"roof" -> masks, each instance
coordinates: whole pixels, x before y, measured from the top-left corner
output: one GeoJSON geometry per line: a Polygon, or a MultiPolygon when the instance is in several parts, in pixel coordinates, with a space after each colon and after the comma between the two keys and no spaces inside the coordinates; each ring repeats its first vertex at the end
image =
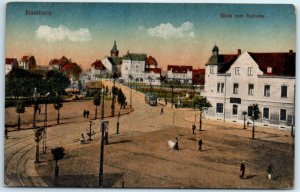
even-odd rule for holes
{"type": "Polygon", "coordinates": [[[114,42],[113,48],[110,50],[113,52],[118,52],[117,46],[116,43],[116,39],[114,42]]]}
{"type": "Polygon", "coordinates": [[[17,60],[16,58],[6,58],[5,63],[6,64],[11,64],[9,65],[13,64],[13,62],[17,60]]]}
{"type": "Polygon", "coordinates": [[[21,59],[22,62],[27,62],[29,60],[30,56],[23,56],[21,59]]]}
{"type": "Polygon", "coordinates": [[[222,54],[218,56],[218,62],[219,64],[223,64],[224,65],[220,66],[218,72],[221,73],[225,73],[236,60],[237,59],[239,55],[237,54],[222,54]]]}
{"type": "Polygon", "coordinates": [[[259,66],[260,70],[262,70],[264,74],[265,75],[269,75],[290,76],[295,76],[295,71],[296,63],[295,59],[297,54],[292,51],[288,52],[280,53],[255,53],[249,52],[249,54],[253,59],[259,66]],[[267,70],[268,66],[272,68],[272,73],[268,73],[267,70]]]}
{"type": "Polygon", "coordinates": [[[156,59],[151,56],[149,56],[146,60],[146,64],[149,65],[157,65],[157,63],[156,59]]]}
{"type": "Polygon", "coordinates": [[[60,65],[61,64],[59,60],[58,59],[54,59],[50,61],[49,64],[50,65],[60,65]]]}
{"type": "Polygon", "coordinates": [[[112,65],[121,65],[122,63],[122,57],[107,57],[107,58],[110,62],[112,65]]]}
{"type": "Polygon", "coordinates": [[[126,60],[141,61],[146,61],[147,55],[148,54],[138,53],[130,53],[128,52],[127,54],[123,56],[123,59],[126,60]]]}
{"type": "Polygon", "coordinates": [[[98,70],[106,70],[106,68],[100,60],[96,60],[95,62],[91,64],[91,67],[93,67],[98,70]]]}
{"type": "Polygon", "coordinates": [[[147,68],[146,70],[145,68],[145,73],[148,73],[153,72],[159,74],[157,73],[161,74],[161,69],[159,68],[147,68]]]}
{"type": "Polygon", "coordinates": [[[200,69],[194,69],[192,72],[192,83],[194,84],[198,84],[203,85],[205,81],[205,69],[204,69],[198,68],[200,69]]]}
{"type": "Polygon", "coordinates": [[[66,70],[74,66],[76,64],[74,63],[67,63],[69,64],[65,64],[61,69],[62,70],[66,70]]]}
{"type": "Polygon", "coordinates": [[[192,71],[193,69],[193,67],[191,66],[184,66],[172,65],[168,65],[167,69],[168,71],[172,71],[172,73],[187,73],[187,71],[192,71]]]}

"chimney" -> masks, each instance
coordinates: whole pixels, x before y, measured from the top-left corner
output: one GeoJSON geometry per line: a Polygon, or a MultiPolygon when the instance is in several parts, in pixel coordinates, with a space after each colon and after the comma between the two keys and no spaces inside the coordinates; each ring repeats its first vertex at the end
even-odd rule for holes
{"type": "Polygon", "coordinates": [[[237,52],[238,55],[241,55],[241,49],[238,49],[237,52]]]}

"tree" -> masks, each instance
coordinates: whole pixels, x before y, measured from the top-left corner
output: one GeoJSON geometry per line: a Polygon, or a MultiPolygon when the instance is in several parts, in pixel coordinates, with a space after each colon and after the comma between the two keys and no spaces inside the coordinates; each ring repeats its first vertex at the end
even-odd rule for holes
{"type": "Polygon", "coordinates": [[[64,107],[63,106],[63,102],[58,96],[53,104],[54,108],[58,111],[57,118],[57,124],[59,124],[60,118],[60,108],[64,107]]]}
{"type": "Polygon", "coordinates": [[[59,160],[63,159],[63,158],[65,154],[64,151],[66,150],[62,147],[55,147],[57,148],[53,148],[52,147],[51,152],[53,156],[54,161],[55,159],[55,178],[57,178],[59,174],[59,169],[58,164],[57,164],[59,160]]]}
{"type": "Polygon", "coordinates": [[[250,118],[253,122],[252,133],[252,139],[255,139],[255,135],[254,137],[255,131],[255,121],[259,119],[260,111],[258,105],[259,104],[254,104],[250,107],[252,108],[252,113],[250,118]]]}
{"type": "Polygon", "coordinates": [[[18,129],[20,129],[21,119],[20,114],[25,112],[25,106],[23,101],[21,100],[19,101],[18,102],[16,107],[16,111],[18,114],[18,129]]]}
{"type": "Polygon", "coordinates": [[[93,102],[95,106],[95,119],[97,119],[97,105],[98,107],[101,103],[101,95],[99,91],[95,94],[93,102]]]}
{"type": "Polygon", "coordinates": [[[34,140],[36,143],[36,156],[35,163],[39,163],[40,162],[39,159],[39,142],[40,142],[42,138],[42,134],[44,133],[44,128],[38,128],[40,129],[35,129],[34,132],[35,132],[34,136],[34,140]]]}
{"type": "Polygon", "coordinates": [[[121,87],[118,91],[118,102],[120,105],[120,107],[121,109],[125,107],[126,98],[123,92],[122,91],[121,87]]]}
{"type": "Polygon", "coordinates": [[[202,128],[202,113],[203,111],[208,109],[208,108],[212,107],[211,103],[209,101],[208,102],[206,97],[205,97],[200,97],[196,98],[195,104],[200,111],[200,116],[199,129],[201,132],[202,128]]]}

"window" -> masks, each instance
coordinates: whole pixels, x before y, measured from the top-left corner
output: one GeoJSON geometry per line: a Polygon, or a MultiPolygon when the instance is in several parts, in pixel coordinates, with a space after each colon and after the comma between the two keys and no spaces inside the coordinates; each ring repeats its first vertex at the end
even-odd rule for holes
{"type": "Polygon", "coordinates": [[[286,110],[284,109],[280,109],[280,121],[286,121],[286,110]]]}
{"type": "Polygon", "coordinates": [[[264,96],[269,97],[270,95],[270,85],[265,85],[264,88],[264,96]]]}
{"type": "Polygon", "coordinates": [[[248,116],[250,116],[251,118],[253,111],[253,107],[252,106],[248,106],[248,116]]]}
{"type": "Polygon", "coordinates": [[[214,67],[212,65],[210,68],[210,74],[214,74],[214,67]]]}
{"type": "Polygon", "coordinates": [[[267,68],[267,72],[268,74],[272,73],[272,67],[268,66],[267,68]]]}
{"type": "Polygon", "coordinates": [[[234,83],[233,88],[233,94],[238,94],[238,83],[234,83]]]}
{"type": "Polygon", "coordinates": [[[248,87],[248,95],[253,95],[254,89],[254,84],[249,84],[248,87]]]}
{"type": "Polygon", "coordinates": [[[253,68],[252,67],[248,67],[248,76],[252,76],[252,70],[253,68]]]}
{"type": "Polygon", "coordinates": [[[224,90],[224,83],[221,83],[221,91],[223,94],[224,90]]]}
{"type": "Polygon", "coordinates": [[[217,92],[220,92],[220,83],[217,83],[217,92]]]}
{"type": "Polygon", "coordinates": [[[288,86],[285,85],[281,86],[281,96],[282,98],[286,98],[287,96],[287,87],[288,86]]]}
{"type": "Polygon", "coordinates": [[[269,108],[263,108],[263,118],[265,119],[269,119],[269,108]]]}
{"type": "Polygon", "coordinates": [[[223,113],[223,103],[217,103],[216,106],[216,113],[223,113]]]}
{"type": "Polygon", "coordinates": [[[237,115],[238,111],[238,105],[233,105],[232,110],[232,115],[237,115]]]}
{"type": "Polygon", "coordinates": [[[240,75],[240,67],[235,67],[235,73],[236,75],[240,75]]]}

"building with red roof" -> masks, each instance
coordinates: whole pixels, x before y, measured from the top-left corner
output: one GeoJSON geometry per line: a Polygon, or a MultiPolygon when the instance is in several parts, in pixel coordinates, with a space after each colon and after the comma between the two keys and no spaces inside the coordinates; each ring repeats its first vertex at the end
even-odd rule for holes
{"type": "Polygon", "coordinates": [[[13,68],[19,67],[19,64],[16,58],[6,58],[5,61],[5,75],[9,73],[13,68]]]}
{"type": "Polygon", "coordinates": [[[90,72],[91,80],[96,80],[100,79],[100,76],[107,75],[109,73],[107,69],[103,64],[101,61],[102,60],[97,60],[91,64],[90,72]]]}
{"type": "Polygon", "coordinates": [[[34,56],[23,56],[19,62],[19,67],[25,69],[31,69],[36,68],[36,61],[34,56]]]}
{"type": "Polygon", "coordinates": [[[219,54],[219,50],[217,46],[212,49],[212,54],[206,65],[205,72],[205,85],[204,94],[213,106],[208,109],[206,117],[213,119],[221,119],[224,121],[244,122],[244,113],[248,114],[245,120],[252,122],[250,118],[252,114],[252,104],[258,104],[260,112],[259,119],[256,121],[258,125],[285,128],[289,128],[294,125],[295,109],[295,85],[296,53],[291,50],[284,52],[252,52],[244,51],[243,54],[239,48],[236,54],[219,54]]]}
{"type": "Polygon", "coordinates": [[[167,68],[167,79],[170,81],[177,81],[184,84],[192,84],[192,79],[193,75],[192,74],[193,68],[192,66],[188,66],[172,65],[168,65],[167,68]]]}

